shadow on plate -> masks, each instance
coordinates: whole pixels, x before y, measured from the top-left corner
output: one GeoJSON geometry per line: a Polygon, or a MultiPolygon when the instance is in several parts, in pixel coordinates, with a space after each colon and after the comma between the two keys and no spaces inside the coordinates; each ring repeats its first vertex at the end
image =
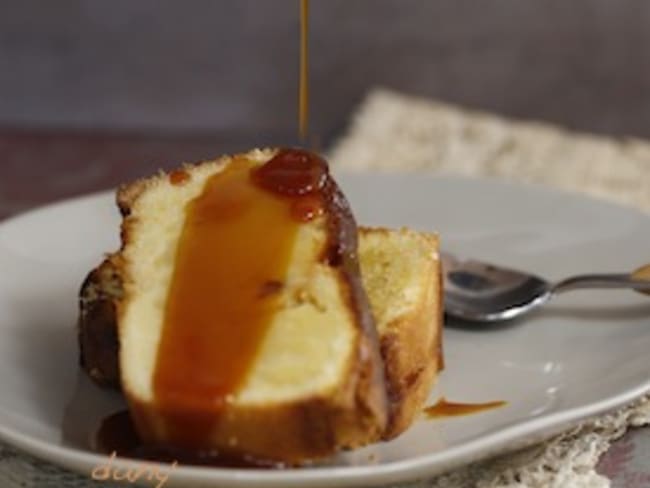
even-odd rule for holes
{"type": "Polygon", "coordinates": [[[96,386],[85,373],[79,369],[74,390],[65,407],[61,424],[63,444],[72,447],[89,450],[95,450],[95,436],[103,420],[112,414],[126,409],[126,404],[120,392],[96,386]]]}
{"type": "Polygon", "coordinates": [[[519,326],[526,322],[547,319],[568,319],[598,322],[616,322],[615,326],[624,326],[626,320],[636,320],[650,317],[650,298],[649,303],[645,304],[606,306],[599,305],[579,306],[559,306],[549,305],[541,309],[535,310],[523,316],[513,319],[495,322],[483,322],[462,320],[445,314],[444,326],[475,333],[487,333],[506,330],[519,326]]]}
{"type": "Polygon", "coordinates": [[[558,306],[550,305],[541,313],[550,318],[569,318],[574,319],[605,322],[606,321],[616,321],[616,326],[625,326],[625,320],[636,320],[646,318],[650,319],[650,297],[648,297],[648,304],[644,304],[607,306],[603,305],[591,306],[558,306]]]}
{"type": "MultiPolygon", "coordinates": [[[[487,333],[493,333],[496,331],[503,331],[515,328],[525,321],[525,317],[520,318],[489,323],[490,322],[479,322],[459,319],[445,314],[444,319],[444,326],[448,328],[452,328],[478,334],[487,333]]],[[[531,318],[532,314],[527,317],[531,318]]]]}
{"type": "Polygon", "coordinates": [[[12,303],[19,312],[20,322],[9,329],[10,336],[5,340],[11,340],[13,345],[9,350],[8,364],[21,379],[21,392],[25,403],[23,411],[17,412],[31,417],[53,429],[61,431],[61,442],[70,447],[88,449],[93,435],[102,419],[109,414],[124,408],[124,401],[118,392],[103,389],[95,386],[80,368],[76,329],[75,300],[55,300],[53,295],[41,300],[37,297],[30,297],[30,303],[12,303]]]}

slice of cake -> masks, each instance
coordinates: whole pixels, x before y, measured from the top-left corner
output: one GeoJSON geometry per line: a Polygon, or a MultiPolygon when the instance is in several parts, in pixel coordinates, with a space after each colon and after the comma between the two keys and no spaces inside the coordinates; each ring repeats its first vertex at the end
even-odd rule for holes
{"type": "Polygon", "coordinates": [[[119,192],[118,202],[124,216],[123,248],[90,273],[82,288],[79,333],[82,366],[99,385],[123,386],[140,434],[146,442],[203,449],[222,449],[292,463],[395,436],[408,427],[422,407],[440,364],[441,300],[436,237],[407,230],[360,229],[358,250],[364,286],[359,282],[354,225],[347,204],[320,162],[305,173],[301,151],[288,154],[290,161],[277,166],[277,151],[255,151],[246,155],[207,162],[126,186],[119,192]],[[277,204],[278,213],[256,218],[245,239],[221,233],[201,240],[204,249],[193,247],[185,256],[201,257],[188,274],[185,297],[178,274],[188,233],[188,222],[195,218],[197,202],[222,219],[235,218],[243,204],[235,196],[240,193],[213,181],[223,177],[244,183],[258,197],[261,190],[265,208],[277,204]],[[267,317],[267,327],[254,344],[224,347],[243,326],[260,323],[259,317],[267,317]],[[217,387],[216,403],[204,404],[216,382],[225,381],[219,370],[241,365],[242,349],[250,362],[243,372],[225,377],[231,392],[223,394],[223,383],[217,387]],[[189,306],[200,281],[210,308],[198,311],[189,306]],[[209,331],[228,308],[236,318],[214,338],[209,331]],[[279,246],[277,228],[283,228],[287,214],[293,234],[291,246],[279,246]],[[165,333],[175,301],[181,337],[165,333]],[[257,270],[245,279],[235,271],[253,261],[257,270]],[[212,283],[196,278],[210,265],[214,266],[212,283]],[[182,336],[189,322],[202,324],[192,337],[182,336]],[[374,330],[378,329],[385,366],[379,359],[374,330]],[[177,356],[168,369],[160,368],[161,358],[177,356]],[[217,256],[224,241],[230,246],[221,261],[217,256]],[[193,415],[169,413],[170,404],[193,415]],[[368,293],[376,324],[371,319],[364,290],[368,293]],[[161,384],[173,393],[170,398],[160,394],[161,384]],[[212,200],[204,198],[212,184],[212,200]],[[213,365],[212,351],[221,356],[213,365]],[[237,171],[250,176],[243,181],[237,171]],[[257,311],[245,304],[259,304],[257,311]],[[185,380],[199,377],[203,383],[185,380]]]}
{"type": "Polygon", "coordinates": [[[191,450],[223,449],[263,459],[292,462],[329,455],[337,449],[356,447],[378,439],[386,428],[387,408],[383,365],[379,352],[375,326],[361,281],[356,256],[356,227],[347,203],[328,173],[327,166],[319,157],[299,150],[259,151],[200,164],[133,184],[120,191],[119,204],[124,216],[122,227],[122,249],[113,259],[124,290],[116,304],[121,384],[139,435],[145,443],[170,445],[191,450]]]}

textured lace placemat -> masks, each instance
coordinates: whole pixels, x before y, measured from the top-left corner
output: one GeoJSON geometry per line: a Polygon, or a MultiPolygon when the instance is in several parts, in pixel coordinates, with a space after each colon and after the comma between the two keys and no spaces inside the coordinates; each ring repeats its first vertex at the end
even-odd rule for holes
{"type": "MultiPolygon", "coordinates": [[[[330,158],[334,164],[351,169],[429,169],[441,172],[471,175],[486,175],[554,185],[567,189],[583,191],[650,211],[650,144],[635,140],[615,140],[565,132],[543,124],[515,123],[490,115],[462,110],[442,104],[407,97],[384,91],[376,91],[369,96],[355,116],[350,132],[333,150],[330,158]]],[[[545,443],[511,454],[467,466],[439,477],[393,488],[579,487],[608,487],[608,480],[596,473],[594,467],[599,457],[609,446],[611,441],[621,436],[629,426],[640,426],[650,423],[650,396],[618,411],[590,421],[545,443]]],[[[77,488],[130,486],[91,481],[88,476],[78,475],[28,455],[0,442],[0,488],[77,488]]]]}
{"type": "MultiPolygon", "coordinates": [[[[650,211],[650,143],[634,139],[617,139],[568,132],[546,124],[512,121],[489,114],[466,110],[442,103],[406,96],[383,90],[376,90],[370,94],[354,116],[350,130],[331,151],[330,159],[336,166],[361,170],[430,170],[438,173],[493,177],[549,185],[572,191],[578,191],[650,211]]],[[[472,487],[482,488],[493,487],[607,487],[610,482],[594,470],[601,454],[631,426],[650,424],[650,395],[618,411],[590,421],[545,443],[494,459],[471,465],[437,478],[409,486],[421,488],[472,487]]]]}

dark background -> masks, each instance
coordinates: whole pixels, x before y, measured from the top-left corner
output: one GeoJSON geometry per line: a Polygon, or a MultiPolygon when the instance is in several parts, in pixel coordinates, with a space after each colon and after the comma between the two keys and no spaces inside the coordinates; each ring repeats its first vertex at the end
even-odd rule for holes
{"type": "MultiPolygon", "coordinates": [[[[39,204],[102,189],[179,164],[258,146],[297,143],[297,111],[299,0],[0,0],[0,219],[39,204]]],[[[345,130],[351,115],[369,89],[378,85],[525,119],[542,119],[574,129],[618,135],[650,136],[650,1],[636,0],[311,0],[312,143],[324,150],[345,130]]]]}
{"type": "MultiPolygon", "coordinates": [[[[225,146],[283,142],[295,138],[299,10],[299,0],[0,0],[0,127],[49,128],[103,128],[150,133],[177,133],[218,137],[225,146]]],[[[350,114],[369,88],[379,85],[522,118],[544,119],[573,128],[602,133],[650,136],[650,2],[637,0],[312,0],[312,128],[325,145],[343,130],[350,114]]]]}

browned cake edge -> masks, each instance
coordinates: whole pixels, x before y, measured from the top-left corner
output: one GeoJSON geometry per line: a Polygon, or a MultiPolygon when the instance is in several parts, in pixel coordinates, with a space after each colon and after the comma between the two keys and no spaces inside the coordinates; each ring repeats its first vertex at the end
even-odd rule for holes
{"type": "MultiPolygon", "coordinates": [[[[399,316],[386,326],[380,337],[380,347],[385,366],[385,373],[389,398],[389,422],[383,438],[389,440],[399,435],[409,427],[420,413],[443,365],[442,340],[443,327],[442,276],[440,260],[432,256],[425,268],[418,271],[433,278],[426,281],[428,287],[421,293],[419,302],[405,314],[399,316]]],[[[438,250],[439,242],[435,234],[419,232],[418,239],[426,239],[433,249],[438,250]]],[[[359,227],[359,234],[372,233],[377,234],[395,232],[389,229],[377,227],[359,227]]]]}

